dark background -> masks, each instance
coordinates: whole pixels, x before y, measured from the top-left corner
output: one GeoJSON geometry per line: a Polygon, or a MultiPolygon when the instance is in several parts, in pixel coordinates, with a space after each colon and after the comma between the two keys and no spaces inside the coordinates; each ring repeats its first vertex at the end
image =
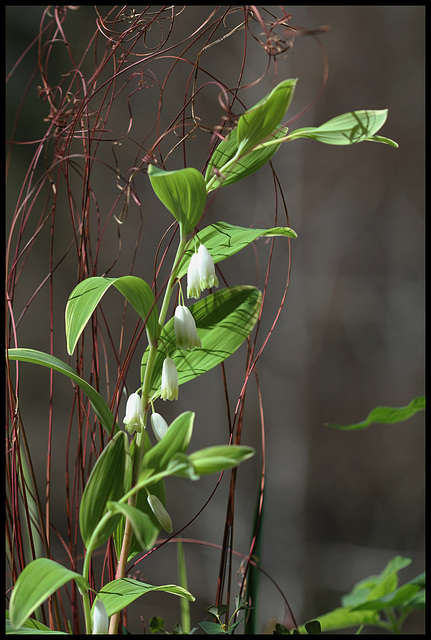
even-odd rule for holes
{"type": "MultiPolygon", "coordinates": [[[[407,581],[423,571],[424,560],[424,413],[394,426],[374,425],[360,432],[341,432],[324,426],[325,422],[348,424],[364,419],[375,405],[403,406],[424,390],[424,7],[366,6],[292,7],[292,24],[312,29],[328,24],[331,30],[321,36],[329,61],[329,79],[321,99],[293,128],[319,125],[337,115],[356,109],[389,109],[389,117],[381,133],[399,142],[399,149],[370,143],[338,148],[303,139],[280,147],[273,164],[283,186],[291,224],[299,236],[292,243],[292,274],[286,305],[258,366],[265,410],[267,471],[262,565],[284,592],[299,623],[339,606],[339,600],[359,579],[381,572],[389,559],[398,554],[412,559],[412,564],[400,574],[407,581]]],[[[181,389],[178,402],[157,405],[168,420],[188,408],[197,412],[191,450],[227,441],[224,398],[220,372],[212,371],[181,389]]],[[[271,171],[267,168],[219,193],[204,223],[222,219],[243,226],[269,227],[273,224],[274,200],[271,171]]],[[[36,468],[44,488],[49,374],[21,366],[21,408],[36,468]]],[[[300,111],[317,93],[322,79],[322,57],[312,38],[298,38],[287,55],[278,57],[278,80],[299,77],[289,116],[300,111]]],[[[206,617],[205,608],[214,602],[220,552],[202,545],[185,545],[190,589],[198,600],[191,608],[193,625],[206,617]]],[[[171,220],[152,195],[145,174],[135,180],[143,205],[145,231],[134,273],[150,280],[155,245],[171,220]]],[[[167,506],[177,530],[186,524],[204,503],[215,483],[215,476],[196,482],[167,480],[167,506]]],[[[239,468],[234,545],[239,553],[247,553],[258,480],[258,458],[239,468]]],[[[43,7],[6,7],[7,72],[36,35],[43,7]]],[[[18,329],[18,345],[49,351],[48,292],[44,288],[33,302],[18,329]]],[[[263,284],[269,245],[260,241],[255,245],[261,270],[257,270],[254,250],[250,247],[222,265],[229,284],[263,284]]],[[[228,487],[226,476],[209,506],[185,533],[187,537],[221,544],[228,487]]],[[[16,292],[15,313],[19,315],[34,290],[48,272],[48,233],[40,233],[16,292]]],[[[239,36],[209,50],[203,63],[228,84],[236,84],[243,42],[239,36]]],[[[67,359],[63,325],[64,304],[76,281],[76,265],[71,255],[57,269],[55,355],[67,359]]],[[[70,382],[55,378],[57,405],[55,414],[53,474],[64,472],[64,437],[71,397],[70,382]]],[[[262,331],[270,328],[282,295],[287,272],[287,241],[281,238],[277,241],[262,331]]],[[[130,607],[131,631],[140,631],[139,615],[165,617],[168,630],[179,618],[178,602],[170,595],[151,595],[130,607]]],[[[177,582],[175,545],[167,545],[140,565],[144,581],[156,584],[177,582]]],[[[30,91],[16,137],[20,140],[36,139],[44,133],[47,106],[36,97],[37,77],[30,91]]],[[[20,98],[34,66],[35,55],[29,54],[8,84],[6,98],[7,136],[20,98]]],[[[81,54],[88,36],[94,32],[94,10],[82,6],[65,20],[67,36],[81,54]]],[[[24,147],[15,148],[7,198],[6,232],[31,152],[24,147]]],[[[284,618],[284,604],[273,584],[261,576],[260,625],[284,618]]],[[[122,251],[111,276],[127,274],[139,219],[133,205],[122,229],[122,251]]],[[[153,120],[158,95],[134,95],[134,138],[139,140],[153,120]]],[[[242,441],[259,448],[259,419],[255,388],[250,383],[242,441]]],[[[117,193],[114,174],[100,171],[95,177],[101,209],[110,210],[117,193]]],[[[266,59],[260,47],[250,42],[243,85],[251,82],[265,72],[266,59]]],[[[221,117],[215,88],[198,101],[199,115],[212,127],[221,117]]],[[[176,22],[178,38],[209,14],[210,7],[190,7],[176,22]]],[[[99,274],[106,269],[117,246],[117,228],[112,216],[104,240],[99,274]]],[[[226,362],[233,406],[243,373],[242,356],[226,362]]],[[[60,258],[71,238],[70,220],[67,214],[56,223],[56,255],[60,258]]],[[[261,83],[239,94],[249,108],[273,86],[270,72],[261,83]]],[[[121,321],[122,305],[113,292],[107,307],[114,334],[121,321]]],[[[123,132],[127,116],[125,101],[117,100],[110,123],[123,132]]],[[[118,158],[124,174],[135,160],[136,148],[123,143],[118,158]]],[[[191,143],[188,163],[200,168],[207,150],[207,137],[203,148],[191,143]]],[[[58,513],[51,517],[61,532],[64,515],[64,495],[60,480],[56,493],[58,513]]],[[[423,634],[422,615],[414,615],[404,630],[423,634]]],[[[179,72],[170,85],[173,104],[184,79],[179,72]]],[[[66,57],[59,53],[52,72],[68,70],[66,57]]],[[[137,388],[136,362],[129,371],[130,390],[137,388]]],[[[171,155],[168,168],[182,167],[180,152],[171,155]]],[[[167,118],[169,122],[169,99],[165,99],[167,118]]]]}

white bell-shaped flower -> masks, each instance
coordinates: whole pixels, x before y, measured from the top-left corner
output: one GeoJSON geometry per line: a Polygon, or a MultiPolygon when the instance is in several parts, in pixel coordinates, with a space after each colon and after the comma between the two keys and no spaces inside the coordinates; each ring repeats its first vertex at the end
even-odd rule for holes
{"type": "Polygon", "coordinates": [[[97,598],[94,604],[92,612],[93,620],[93,629],[92,634],[108,634],[109,620],[105,606],[101,599],[97,598]]]}
{"type": "Polygon", "coordinates": [[[208,249],[202,244],[199,247],[198,252],[193,254],[190,261],[187,276],[187,297],[199,298],[202,291],[207,288],[218,287],[219,285],[218,279],[215,273],[215,266],[211,255],[208,249]]]}
{"type": "Polygon", "coordinates": [[[178,400],[178,375],[176,367],[174,362],[169,356],[163,361],[161,384],[161,398],[164,400],[178,400]]]}
{"type": "Polygon", "coordinates": [[[159,442],[166,433],[168,429],[168,424],[164,419],[159,413],[153,412],[151,416],[151,422],[154,434],[159,442]]]}
{"type": "Polygon", "coordinates": [[[193,253],[192,257],[191,257],[187,273],[187,298],[193,298],[198,299],[202,291],[200,284],[200,276],[198,266],[199,259],[198,257],[198,253],[193,253]]]}
{"type": "Polygon", "coordinates": [[[201,347],[201,341],[197,333],[196,324],[194,319],[190,311],[186,306],[178,305],[175,311],[174,322],[174,327],[177,346],[182,349],[192,349],[196,347],[201,347]]]}
{"type": "Polygon", "coordinates": [[[157,496],[153,495],[149,495],[147,498],[148,503],[155,516],[163,528],[167,533],[171,533],[173,530],[172,522],[170,517],[167,511],[157,496]]]}
{"type": "Polygon", "coordinates": [[[127,401],[126,408],[126,414],[123,420],[126,429],[131,435],[134,431],[141,432],[144,426],[144,415],[141,398],[138,393],[132,393],[129,397],[127,401]]]}
{"type": "Polygon", "coordinates": [[[215,268],[213,260],[211,255],[208,249],[201,243],[198,250],[198,260],[199,258],[198,267],[200,276],[200,280],[202,289],[214,287],[218,287],[219,285],[218,279],[215,273],[215,268]]]}

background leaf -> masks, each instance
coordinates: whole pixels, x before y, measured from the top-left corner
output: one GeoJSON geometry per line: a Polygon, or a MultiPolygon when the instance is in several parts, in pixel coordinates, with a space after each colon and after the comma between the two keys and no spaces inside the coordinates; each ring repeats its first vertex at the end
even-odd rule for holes
{"type": "MultiPolygon", "coordinates": [[[[178,380],[180,385],[204,373],[217,365],[236,351],[252,330],[256,322],[261,305],[261,294],[254,286],[240,286],[223,289],[199,301],[189,307],[195,320],[198,334],[201,340],[202,346],[189,351],[178,349],[176,346],[173,319],[168,322],[162,331],[154,366],[153,375],[150,392],[155,398],[160,396],[161,373],[163,362],[166,356],[165,345],[175,363],[178,373],[178,380]]],[[[149,349],[144,352],[141,367],[141,379],[143,380],[149,349]]]]}
{"type": "MultiPolygon", "coordinates": [[[[294,230],[288,227],[278,227],[266,229],[257,229],[237,226],[221,221],[216,223],[212,224],[198,232],[198,237],[201,243],[210,251],[214,264],[215,264],[231,256],[238,252],[260,237],[283,237],[296,238],[297,234],[294,230]]],[[[193,242],[190,247],[185,251],[179,265],[178,278],[183,277],[187,272],[191,257],[194,252],[193,242]]]]}
{"type": "Polygon", "coordinates": [[[115,433],[120,430],[107,403],[97,391],[92,386],[79,376],[76,373],[71,367],[56,357],[37,350],[22,348],[16,349],[8,349],[7,354],[9,359],[36,364],[55,370],[67,376],[82,388],[89,399],[94,410],[106,432],[110,435],[112,431],[115,433]]]}
{"type": "MultiPolygon", "coordinates": [[[[336,117],[318,127],[308,127],[295,130],[289,134],[289,140],[293,140],[299,138],[310,138],[326,144],[339,145],[348,145],[364,141],[373,137],[386,121],[388,113],[387,109],[383,110],[366,110],[350,112],[336,117]]],[[[386,142],[385,138],[375,138],[373,141],[386,142]]],[[[392,146],[397,145],[394,142],[392,146]]]]}
{"type": "Polygon", "coordinates": [[[413,416],[417,412],[425,409],[425,396],[420,396],[415,398],[406,406],[397,408],[384,406],[374,408],[364,421],[345,426],[329,423],[325,423],[325,426],[329,426],[341,430],[356,430],[365,428],[374,423],[386,424],[390,424],[406,420],[413,416]]]}
{"type": "Polygon", "coordinates": [[[148,284],[143,279],[129,275],[116,278],[100,277],[89,277],[79,283],[73,290],[69,297],[65,312],[65,323],[68,354],[72,355],[78,340],[87,323],[102,297],[110,286],[114,285],[125,297],[144,321],[150,312],[146,327],[149,336],[153,337],[157,336],[158,318],[154,295],[148,284]]]}
{"type": "MultiPolygon", "coordinates": [[[[379,615],[377,611],[356,611],[352,612],[349,608],[340,607],[326,614],[317,617],[313,619],[319,622],[321,626],[322,633],[329,631],[340,629],[345,629],[362,625],[372,625],[377,626],[379,621],[379,615]]],[[[299,633],[307,633],[305,625],[301,625],[299,628],[299,633]]]]}
{"type": "MultiPolygon", "coordinates": [[[[131,482],[132,468],[127,436],[124,432],[118,432],[105,448],[97,460],[88,480],[82,496],[79,513],[79,521],[81,533],[84,543],[87,548],[97,525],[107,510],[107,502],[112,501],[118,501],[129,490],[131,482]]],[[[98,534],[96,540],[92,544],[93,548],[99,546],[108,539],[118,524],[121,516],[119,514],[110,518],[98,534]]]]}
{"type": "Polygon", "coordinates": [[[201,173],[196,168],[187,168],[174,171],[165,171],[158,168],[153,165],[148,165],[148,174],[151,184],[156,195],[172,214],[183,228],[184,233],[190,232],[196,225],[201,217],[204,210],[207,195],[205,182],[201,173]]]}
{"type": "Polygon", "coordinates": [[[226,633],[223,629],[220,624],[209,621],[203,621],[199,623],[199,625],[205,632],[212,635],[217,634],[224,634],[226,633]]]}
{"type": "Polygon", "coordinates": [[[381,610],[386,608],[390,608],[398,606],[411,599],[420,589],[419,585],[407,584],[402,586],[394,591],[379,598],[369,600],[351,609],[354,611],[373,610],[381,610]]]}
{"type": "Polygon", "coordinates": [[[62,586],[73,579],[77,581],[82,588],[86,589],[88,585],[86,580],[79,574],[64,567],[51,559],[43,558],[38,558],[27,565],[18,577],[11,595],[9,614],[10,622],[13,627],[20,627],[31,614],[38,607],[51,595],[62,586]]]}
{"type": "Polygon", "coordinates": [[[191,593],[181,587],[174,585],[153,586],[133,579],[125,578],[121,578],[110,582],[103,586],[98,595],[104,604],[109,617],[127,606],[133,601],[151,591],[161,591],[186,598],[194,602],[195,599],[191,593]]]}
{"type": "Polygon", "coordinates": [[[378,575],[368,577],[362,580],[355,585],[352,592],[342,597],[342,606],[355,607],[367,601],[382,597],[394,591],[398,585],[398,571],[411,564],[411,560],[400,556],[394,556],[388,563],[382,572],[378,575]]]}

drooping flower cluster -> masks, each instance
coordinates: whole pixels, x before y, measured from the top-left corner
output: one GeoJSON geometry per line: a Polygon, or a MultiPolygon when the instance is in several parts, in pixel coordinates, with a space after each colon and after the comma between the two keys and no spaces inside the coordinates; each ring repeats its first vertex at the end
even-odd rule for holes
{"type": "Polygon", "coordinates": [[[215,271],[214,263],[210,253],[206,247],[202,244],[199,247],[198,252],[193,254],[190,261],[187,276],[187,296],[188,298],[192,297],[198,299],[204,289],[220,286],[215,271]]]}

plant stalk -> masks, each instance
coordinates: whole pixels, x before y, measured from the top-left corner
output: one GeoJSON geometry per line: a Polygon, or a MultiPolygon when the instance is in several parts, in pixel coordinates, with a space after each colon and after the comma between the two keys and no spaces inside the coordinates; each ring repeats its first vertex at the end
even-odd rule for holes
{"type": "MultiPolygon", "coordinates": [[[[152,376],[157,353],[158,343],[158,338],[163,327],[174,287],[179,264],[187,242],[187,236],[183,232],[180,224],[180,240],[167,286],[159,316],[159,327],[157,339],[150,342],[150,349],[143,382],[142,393],[142,399],[145,415],[147,415],[150,396],[152,376]]],[[[127,561],[129,554],[133,530],[129,519],[127,517],[120,556],[118,561],[115,579],[120,579],[125,577],[127,561]]],[[[145,427],[142,432],[137,434],[136,441],[136,446],[133,459],[132,482],[132,487],[138,483],[144,450],[145,434],[145,427]]],[[[121,611],[113,615],[110,620],[109,634],[117,634],[121,611]]],[[[137,496],[137,492],[129,497],[128,504],[135,507],[137,496]]]]}

